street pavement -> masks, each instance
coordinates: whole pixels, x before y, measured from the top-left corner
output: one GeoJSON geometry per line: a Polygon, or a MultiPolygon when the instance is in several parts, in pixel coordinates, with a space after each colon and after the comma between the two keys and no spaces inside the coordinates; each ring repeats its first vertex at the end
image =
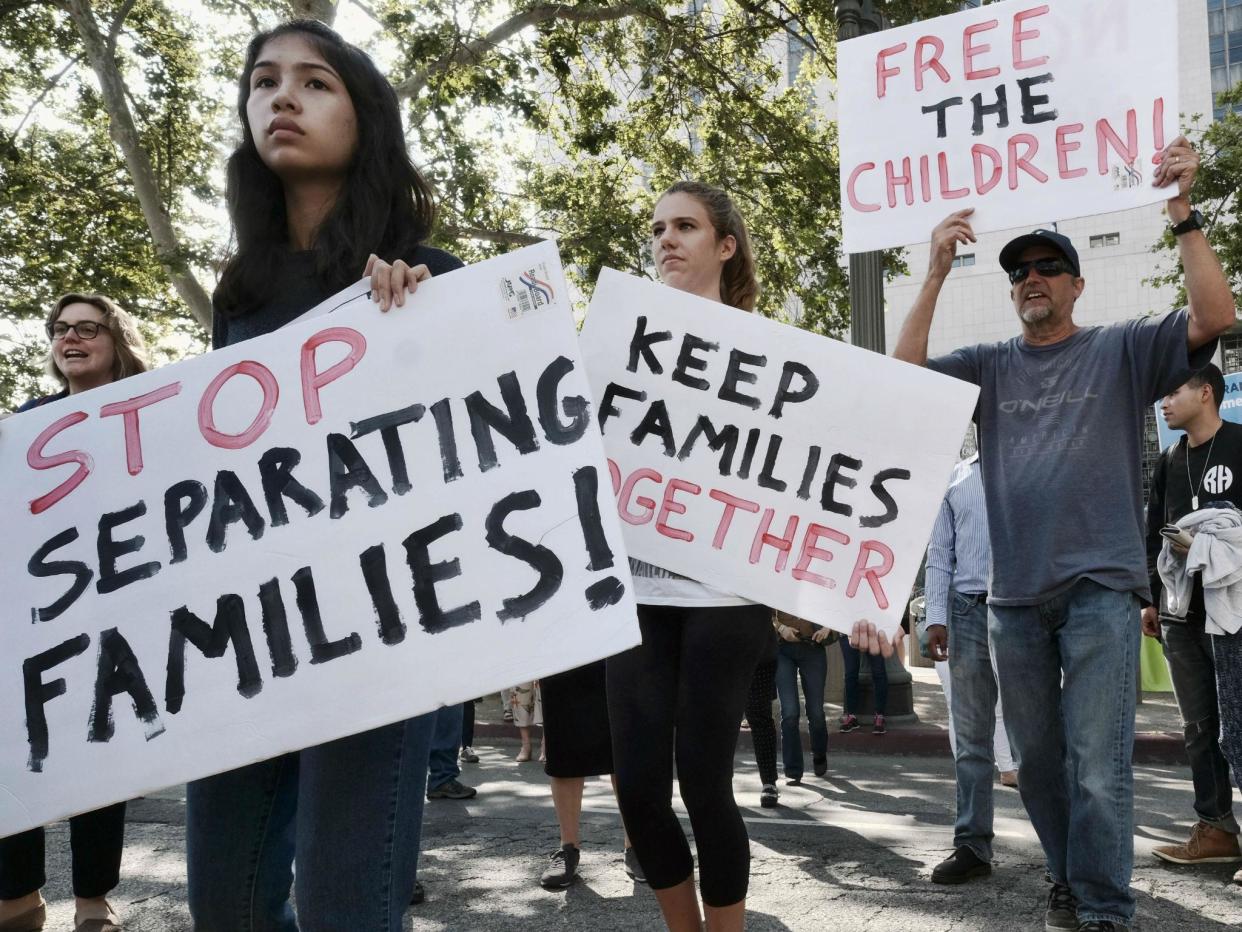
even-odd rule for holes
{"type": "MultiPolygon", "coordinates": [[[[803,786],[781,786],[780,808],[760,809],[758,772],[745,750],[739,752],[734,786],[751,836],[752,862],[747,928],[769,932],[839,930],[945,932],[967,930],[1039,930],[1047,890],[1039,848],[1015,791],[996,787],[996,869],[992,877],[956,888],[930,884],[930,870],[951,848],[955,796],[952,763],[947,756],[885,754],[886,737],[874,737],[871,753],[830,753],[830,770],[826,778],[807,777],[803,786]]],[[[515,744],[479,748],[481,763],[464,766],[462,780],[479,788],[478,798],[467,802],[434,801],[427,804],[420,876],[427,888],[427,902],[408,911],[405,929],[425,932],[489,932],[493,930],[657,930],[662,928],[653,894],[629,880],[622,869],[620,822],[607,780],[588,780],[583,817],[583,852],[580,880],[567,891],[546,892],[536,884],[546,858],[559,845],[555,818],[541,765],[514,763],[515,744]]],[[[1180,868],[1162,866],[1150,854],[1152,846],[1185,838],[1193,819],[1188,775],[1182,766],[1144,764],[1136,768],[1136,868],[1133,882],[1140,906],[1135,930],[1191,932],[1242,927],[1242,888],[1230,884],[1232,865],[1180,868]]],[[[112,899],[126,918],[126,932],[179,932],[190,928],[185,902],[183,789],[175,788],[131,804],[122,882],[112,899]]],[[[71,929],[67,827],[63,822],[48,830],[50,930],[71,929]]]]}

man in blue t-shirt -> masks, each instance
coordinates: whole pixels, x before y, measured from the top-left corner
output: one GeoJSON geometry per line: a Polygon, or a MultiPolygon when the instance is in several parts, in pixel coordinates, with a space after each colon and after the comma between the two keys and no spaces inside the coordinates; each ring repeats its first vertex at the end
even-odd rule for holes
{"type": "Polygon", "coordinates": [[[1200,160],[1181,136],[1165,149],[1153,176],[1156,187],[1177,186],[1166,207],[1183,263],[1189,306],[1162,316],[1103,327],[1079,327],[1073,320],[1074,305],[1086,289],[1077,253],[1068,237],[1043,229],[1015,238],[1000,251],[1022,335],[1007,342],[964,347],[946,356],[927,359],[927,340],[935,306],[959,243],[975,242],[966,210],[953,213],[933,231],[928,275],[898,338],[894,356],[979,385],[980,448],[993,562],[989,599],[989,631],[1008,728],[1019,763],[1019,790],[1043,848],[1054,885],[1044,918],[1047,930],[1124,930],[1134,916],[1135,900],[1129,889],[1133,858],[1133,743],[1140,605],[1150,603],[1145,554],[1140,468],[1145,409],[1211,360],[1217,337],[1235,322],[1235,300],[1188,197],[1200,160]]]}

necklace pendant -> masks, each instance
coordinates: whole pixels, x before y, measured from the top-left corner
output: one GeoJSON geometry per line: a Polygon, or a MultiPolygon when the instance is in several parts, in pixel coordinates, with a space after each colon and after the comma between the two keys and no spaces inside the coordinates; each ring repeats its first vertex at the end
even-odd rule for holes
{"type": "Polygon", "coordinates": [[[1191,497],[1192,510],[1199,510],[1199,502],[1198,497],[1199,496],[1195,495],[1191,497]]]}

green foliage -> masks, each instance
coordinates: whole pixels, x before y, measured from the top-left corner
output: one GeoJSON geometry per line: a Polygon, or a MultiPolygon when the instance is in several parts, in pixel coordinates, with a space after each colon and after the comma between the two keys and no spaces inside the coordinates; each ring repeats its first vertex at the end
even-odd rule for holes
{"type": "MultiPolygon", "coordinates": [[[[1242,216],[1238,194],[1242,189],[1242,114],[1232,109],[1242,104],[1242,83],[1218,96],[1218,104],[1228,108],[1225,117],[1208,125],[1194,140],[1202,161],[1191,197],[1207,220],[1206,233],[1236,294],[1242,289],[1242,216]]],[[[1178,304],[1186,303],[1183,269],[1177,255],[1176,240],[1168,230],[1152,250],[1173,260],[1173,268],[1155,274],[1149,281],[1158,285],[1174,285],[1178,290],[1178,304]]]]}

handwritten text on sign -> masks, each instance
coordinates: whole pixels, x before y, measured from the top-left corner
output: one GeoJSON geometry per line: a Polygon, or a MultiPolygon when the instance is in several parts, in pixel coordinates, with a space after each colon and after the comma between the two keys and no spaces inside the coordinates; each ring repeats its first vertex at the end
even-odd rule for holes
{"type": "Polygon", "coordinates": [[[724,590],[845,631],[861,617],[874,621],[891,634],[896,629],[978,392],[974,386],[647,281],[605,269],[599,282],[581,335],[629,555],[724,590]]]}
{"type": "Polygon", "coordinates": [[[359,284],[340,296],[336,313],[294,323],[274,334],[35,409],[2,423],[0,453],[6,480],[0,548],[4,598],[0,614],[0,836],[140,793],[377,726],[624,650],[639,640],[624,551],[556,247],[540,245],[426,282],[406,307],[381,315],[359,284]]]}
{"type": "Polygon", "coordinates": [[[1164,200],[1169,194],[1150,185],[1157,154],[1177,135],[1178,93],[1177,4],[1173,0],[1010,0],[843,42],[838,48],[840,85],[838,97],[845,251],[857,252],[926,241],[933,227],[950,212],[972,206],[974,230],[985,232],[1136,207],[1164,200]]]}

